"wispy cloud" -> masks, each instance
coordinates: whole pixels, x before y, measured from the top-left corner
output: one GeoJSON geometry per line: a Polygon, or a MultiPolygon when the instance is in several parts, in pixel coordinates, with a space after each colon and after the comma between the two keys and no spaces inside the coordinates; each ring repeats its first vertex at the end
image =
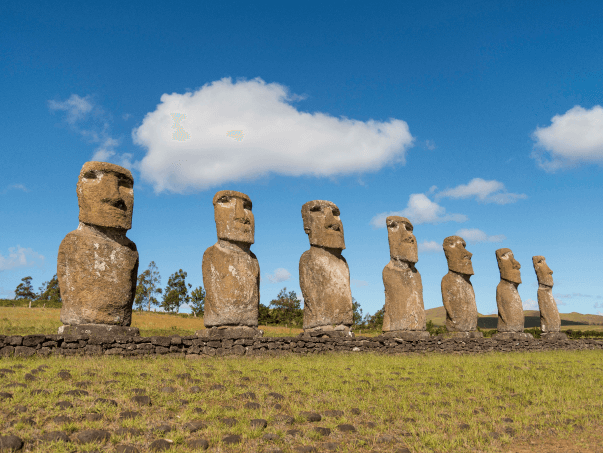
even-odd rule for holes
{"type": "Polygon", "coordinates": [[[364,287],[369,285],[368,282],[361,280],[351,279],[350,281],[352,286],[359,287],[364,287]]]}
{"type": "Polygon", "coordinates": [[[424,241],[418,244],[418,252],[421,253],[442,253],[443,251],[443,246],[435,241],[424,241]]]}
{"type": "Polygon", "coordinates": [[[93,104],[91,100],[91,96],[80,97],[78,94],[72,94],[67,100],[63,101],[48,100],[48,106],[51,111],[61,111],[65,112],[65,121],[70,124],[73,124],[86,118],[93,108],[93,104]]]}
{"type": "Polygon", "coordinates": [[[484,232],[478,229],[461,229],[456,232],[456,235],[462,237],[466,241],[473,244],[485,242],[499,243],[505,240],[507,236],[501,235],[495,235],[489,236],[484,232]]]}
{"type": "Polygon", "coordinates": [[[307,113],[300,110],[293,104],[304,98],[290,93],[287,87],[277,83],[267,83],[261,79],[231,81],[229,77],[205,85],[197,91],[180,94],[163,94],[156,109],[146,115],[141,125],[133,131],[134,142],[148,150],[139,165],[142,178],[151,183],[157,192],[168,191],[180,193],[191,190],[202,190],[229,182],[254,179],[268,174],[325,177],[376,171],[389,164],[404,163],[406,150],[412,146],[414,140],[405,121],[393,119],[384,122],[371,120],[365,121],[334,117],[322,112],[307,113]],[[238,140],[227,134],[238,130],[238,140]]]}
{"type": "Polygon", "coordinates": [[[13,184],[8,186],[3,190],[0,193],[4,194],[12,190],[17,190],[22,191],[26,193],[29,193],[29,190],[25,185],[21,184],[13,184]]]}
{"type": "Polygon", "coordinates": [[[527,198],[527,195],[523,194],[509,193],[506,189],[504,183],[494,180],[485,180],[481,178],[474,178],[467,184],[462,184],[450,189],[443,190],[435,194],[435,199],[447,198],[458,199],[474,198],[480,202],[485,203],[507,204],[516,202],[517,200],[527,198]]]}
{"type": "Polygon", "coordinates": [[[539,310],[538,302],[532,299],[527,299],[523,301],[522,300],[524,310],[539,310]]]}
{"type": "Polygon", "coordinates": [[[551,124],[546,127],[537,127],[531,136],[535,142],[531,157],[536,160],[538,166],[550,173],[563,168],[573,167],[579,163],[603,163],[603,107],[597,105],[589,110],[577,105],[562,115],[555,115],[551,120],[551,124]]]}
{"type": "Polygon", "coordinates": [[[14,268],[30,267],[35,266],[42,266],[45,258],[30,248],[24,248],[18,245],[15,247],[8,248],[8,254],[6,257],[0,254],[0,271],[13,269],[14,268]]]}
{"type": "Polygon", "coordinates": [[[272,283],[277,283],[289,280],[291,276],[290,272],[283,268],[276,268],[273,274],[267,274],[267,279],[272,283]]]}

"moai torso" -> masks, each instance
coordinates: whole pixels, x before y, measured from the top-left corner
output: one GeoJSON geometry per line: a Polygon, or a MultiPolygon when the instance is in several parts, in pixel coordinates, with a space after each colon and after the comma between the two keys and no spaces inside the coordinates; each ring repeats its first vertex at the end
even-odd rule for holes
{"type": "Polygon", "coordinates": [[[353,323],[353,312],[349,270],[346,260],[341,255],[341,251],[345,248],[342,223],[339,217],[339,210],[336,205],[330,202],[321,200],[316,200],[303,204],[302,215],[305,231],[309,237],[311,248],[300,257],[299,270],[300,286],[304,300],[304,329],[308,329],[331,326],[343,326],[350,327],[353,323]]]}
{"type": "Polygon", "coordinates": [[[460,236],[451,236],[444,240],[443,246],[448,265],[449,271],[443,278],[441,282],[441,289],[443,304],[446,310],[446,329],[451,332],[472,332],[476,330],[478,313],[476,305],[475,294],[469,277],[474,274],[471,261],[472,254],[466,250],[466,243],[460,236]]]}
{"type": "Polygon", "coordinates": [[[560,332],[561,324],[560,317],[556,303],[552,293],[553,282],[552,271],[548,266],[543,256],[533,256],[533,264],[536,272],[539,285],[537,296],[539,306],[541,329],[542,333],[556,332],[560,332]]]}
{"type": "Polygon", "coordinates": [[[418,257],[416,239],[413,233],[413,227],[408,219],[396,216],[390,216],[386,220],[390,250],[390,261],[385,267],[382,272],[385,294],[383,332],[398,331],[424,331],[426,327],[426,319],[423,300],[423,288],[420,274],[415,267],[418,257]]]}
{"type": "Polygon", "coordinates": [[[498,332],[519,332],[523,333],[524,327],[524,318],[522,301],[517,289],[521,282],[520,271],[521,266],[515,259],[510,249],[504,248],[496,250],[496,254],[500,272],[501,280],[497,287],[496,296],[498,311],[498,321],[497,328],[498,332]]]}
{"type": "Polygon", "coordinates": [[[129,171],[117,165],[99,162],[87,162],[81,170],[77,187],[80,224],[78,229],[68,234],[60,244],[57,263],[57,273],[62,301],[61,320],[65,325],[98,324],[130,326],[133,302],[135,294],[138,264],[138,254],[135,244],[126,237],[126,231],[131,228],[133,205],[133,179],[129,171]]]}
{"type": "Polygon", "coordinates": [[[258,327],[260,270],[258,260],[250,248],[254,241],[255,226],[251,200],[246,194],[234,191],[220,191],[215,195],[213,200],[218,242],[204,252],[202,264],[203,280],[206,292],[204,320],[205,327],[237,326],[258,327]]]}

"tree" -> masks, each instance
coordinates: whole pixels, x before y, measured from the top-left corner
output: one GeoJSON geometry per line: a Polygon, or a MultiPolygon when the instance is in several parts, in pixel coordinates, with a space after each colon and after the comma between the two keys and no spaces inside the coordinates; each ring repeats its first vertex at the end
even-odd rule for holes
{"type": "Polygon", "coordinates": [[[46,281],[39,289],[40,293],[38,300],[62,303],[58,279],[56,273],[50,281],[46,281]]]}
{"type": "Polygon", "coordinates": [[[166,312],[178,312],[181,305],[189,302],[190,298],[187,290],[193,286],[189,284],[187,288],[186,280],[187,273],[181,269],[169,277],[167,286],[164,290],[161,306],[166,312]]]}
{"type": "Polygon", "coordinates": [[[136,309],[141,310],[146,306],[148,311],[150,311],[152,306],[156,306],[160,304],[154,295],[158,294],[162,294],[162,289],[158,287],[161,283],[161,277],[154,261],[151,261],[147,270],[146,270],[138,276],[134,304],[136,309]]]}
{"type": "Polygon", "coordinates": [[[379,310],[373,315],[367,314],[364,319],[364,323],[366,327],[372,330],[378,330],[382,329],[384,317],[384,307],[379,310]]]}
{"type": "Polygon", "coordinates": [[[33,300],[37,298],[37,294],[33,291],[33,287],[31,283],[32,277],[28,276],[20,280],[23,282],[19,284],[15,290],[15,299],[24,299],[33,300]]]}
{"type": "Polygon", "coordinates": [[[189,305],[194,316],[204,316],[204,303],[206,294],[204,289],[200,286],[192,290],[189,305]]]}
{"type": "Polygon", "coordinates": [[[287,289],[285,286],[279,293],[276,298],[269,303],[273,310],[273,314],[278,324],[293,325],[301,325],[303,322],[303,311],[301,307],[301,302],[294,291],[287,293],[287,289]]]}
{"type": "Polygon", "coordinates": [[[361,308],[359,303],[354,299],[356,298],[352,298],[353,306],[353,325],[356,326],[360,326],[362,325],[363,313],[362,308],[361,308]]]}

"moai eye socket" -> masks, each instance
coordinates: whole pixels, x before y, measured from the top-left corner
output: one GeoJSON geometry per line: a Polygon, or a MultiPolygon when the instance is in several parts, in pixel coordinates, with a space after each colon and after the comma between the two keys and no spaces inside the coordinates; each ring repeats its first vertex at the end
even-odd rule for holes
{"type": "Polygon", "coordinates": [[[95,171],[91,170],[87,172],[86,172],[83,177],[86,179],[95,179],[97,178],[97,174],[95,171]]]}
{"type": "Polygon", "coordinates": [[[310,208],[310,212],[319,212],[321,211],[321,207],[319,205],[315,205],[310,208]]]}
{"type": "Polygon", "coordinates": [[[338,217],[340,216],[340,212],[339,209],[333,209],[332,212],[333,216],[338,217]]]}
{"type": "Polygon", "coordinates": [[[226,196],[222,196],[218,201],[218,203],[224,204],[229,203],[230,199],[230,197],[226,196]]]}
{"type": "Polygon", "coordinates": [[[120,187],[125,187],[123,188],[131,189],[133,188],[133,184],[131,180],[127,178],[121,177],[120,176],[118,183],[120,187]]]}
{"type": "Polygon", "coordinates": [[[245,201],[244,204],[244,209],[247,210],[251,211],[252,209],[252,203],[248,201],[245,201]]]}

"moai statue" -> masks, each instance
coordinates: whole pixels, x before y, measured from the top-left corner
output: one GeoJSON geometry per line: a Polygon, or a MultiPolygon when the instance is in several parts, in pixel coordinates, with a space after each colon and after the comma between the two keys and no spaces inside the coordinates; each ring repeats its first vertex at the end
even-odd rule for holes
{"type": "Polygon", "coordinates": [[[466,243],[460,236],[451,236],[444,239],[443,248],[447,260],[449,272],[441,280],[441,288],[443,303],[446,310],[446,327],[453,337],[477,338],[484,337],[482,333],[476,330],[478,314],[477,310],[474,290],[469,278],[474,274],[471,260],[472,254],[466,250],[466,243]]]}
{"type": "Polygon", "coordinates": [[[497,333],[492,337],[499,339],[521,339],[534,338],[529,334],[524,333],[524,318],[522,301],[517,289],[521,283],[520,264],[515,259],[511,250],[507,248],[502,248],[495,251],[501,278],[500,282],[497,287],[496,298],[498,309],[498,316],[497,333]]]}
{"type": "Polygon", "coordinates": [[[540,313],[541,335],[542,339],[555,340],[567,340],[567,334],[560,332],[561,322],[557,306],[552,293],[553,282],[552,271],[547,264],[544,256],[533,256],[532,261],[536,273],[539,286],[537,295],[540,313]]]}
{"type": "Polygon", "coordinates": [[[341,254],[345,248],[343,228],[338,207],[330,201],[314,200],[304,204],[301,211],[305,233],[309,235],[310,249],[303,253],[300,259],[299,268],[300,287],[304,298],[304,318],[303,327],[305,332],[319,334],[329,332],[329,335],[351,335],[350,328],[353,323],[353,312],[349,270],[347,262],[341,254]]]}
{"type": "Polygon", "coordinates": [[[390,336],[409,340],[429,338],[429,334],[426,330],[426,320],[424,308],[421,276],[415,267],[418,260],[417,242],[413,232],[413,227],[410,221],[404,217],[390,216],[386,220],[390,252],[390,261],[385,267],[382,274],[385,291],[385,298],[383,331],[385,336],[390,336]]]}
{"type": "Polygon", "coordinates": [[[132,173],[121,166],[102,162],[86,162],[81,170],[77,185],[79,212],[79,227],[65,236],[58,250],[57,273],[62,301],[61,320],[64,325],[59,328],[59,334],[115,335],[139,335],[138,328],[131,328],[132,307],[135,294],[139,257],[135,243],[126,237],[126,233],[131,227],[134,201],[132,173]]]}
{"type": "Polygon", "coordinates": [[[225,190],[216,193],[213,199],[214,212],[218,241],[206,250],[203,256],[202,265],[203,280],[206,292],[204,322],[206,329],[197,331],[196,336],[222,338],[249,338],[263,335],[258,328],[258,321],[260,277],[260,270],[257,258],[250,248],[254,241],[255,224],[252,209],[252,203],[249,197],[241,192],[225,190]]]}

